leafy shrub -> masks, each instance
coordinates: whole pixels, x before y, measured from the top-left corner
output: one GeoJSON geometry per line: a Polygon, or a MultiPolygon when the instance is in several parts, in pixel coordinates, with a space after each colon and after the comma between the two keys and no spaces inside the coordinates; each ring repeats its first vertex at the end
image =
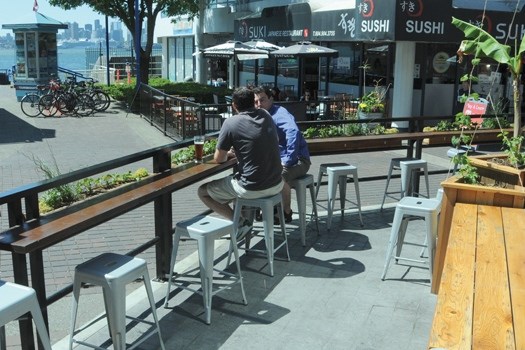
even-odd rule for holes
{"type": "MultiPolygon", "coordinates": [[[[177,151],[172,155],[171,160],[171,164],[178,165],[191,162],[194,160],[195,154],[195,149],[193,145],[181,149],[177,151]]],[[[214,154],[216,147],[217,143],[217,139],[211,139],[205,141],[203,149],[203,155],[205,156],[209,155],[214,154]]]]}
{"type": "MultiPolygon", "coordinates": [[[[224,87],[215,87],[193,82],[172,82],[167,79],[161,78],[151,78],[148,85],[165,93],[171,95],[177,95],[185,97],[191,97],[195,98],[195,102],[205,104],[214,104],[213,95],[215,94],[221,97],[231,95],[232,90],[224,87]]],[[[114,100],[130,103],[132,102],[135,95],[135,86],[136,82],[133,78],[130,83],[114,84],[107,86],[101,85],[100,87],[111,96],[114,100]]]]}
{"type": "Polygon", "coordinates": [[[148,171],[144,168],[140,168],[133,173],[131,171],[123,174],[106,174],[97,178],[85,178],[76,182],[75,185],[63,185],[45,192],[39,202],[39,208],[41,213],[45,213],[71,204],[75,202],[92,196],[102,192],[119,186],[126,183],[137,181],[149,175],[148,171]]]}

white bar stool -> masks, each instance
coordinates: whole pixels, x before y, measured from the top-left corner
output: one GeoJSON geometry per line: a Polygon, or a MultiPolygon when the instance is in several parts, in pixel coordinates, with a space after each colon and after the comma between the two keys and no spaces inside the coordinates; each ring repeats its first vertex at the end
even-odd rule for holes
{"type": "Polygon", "coordinates": [[[306,244],[306,189],[308,188],[310,191],[311,200],[313,209],[313,215],[315,219],[316,226],[317,232],[319,235],[318,217],[316,201],[316,196],[314,188],[314,178],[312,174],[307,174],[303,176],[295,179],[290,182],[290,187],[296,191],[297,202],[299,215],[299,226],[301,234],[301,241],[303,246],[307,245],[306,244]]]}
{"type": "MultiPolygon", "coordinates": [[[[191,219],[177,223],[173,240],[173,247],[170,265],[170,271],[164,307],[167,308],[171,284],[176,282],[172,280],[180,238],[184,236],[197,240],[198,245],[199,263],[202,292],[196,289],[184,286],[182,282],[176,285],[183,289],[189,290],[202,295],[205,312],[205,317],[207,325],[211,323],[211,314],[212,296],[234,284],[240,283],[243,301],[246,306],[247,304],[242,278],[236,238],[233,222],[225,219],[209,216],[198,216],[191,219]],[[226,235],[230,235],[232,241],[238,275],[231,274],[222,270],[214,269],[222,274],[237,279],[231,284],[223,286],[213,291],[214,253],[214,241],[226,235]]],[[[180,273],[177,278],[186,276],[189,273],[180,273]]]]}
{"type": "Polygon", "coordinates": [[[337,186],[339,185],[340,196],[341,216],[344,217],[345,204],[347,201],[353,204],[357,207],[361,226],[363,226],[360,198],[359,185],[357,167],[344,163],[325,163],[320,165],[318,180],[317,195],[319,190],[321,179],[324,174],[327,174],[328,178],[328,187],[327,191],[328,195],[328,202],[327,209],[328,213],[327,222],[327,230],[330,230],[336,196],[337,186]],[[356,202],[349,201],[346,197],[347,177],[351,176],[354,183],[356,198],[356,202]]]}
{"type": "Polygon", "coordinates": [[[390,163],[385,190],[381,206],[382,211],[386,197],[388,197],[399,200],[405,196],[410,196],[414,195],[414,185],[415,177],[414,175],[415,171],[424,171],[427,194],[426,198],[429,198],[429,186],[427,162],[424,160],[408,157],[403,157],[401,158],[392,158],[390,163]],[[388,189],[392,174],[396,170],[401,172],[401,187],[400,191],[388,191],[388,189]],[[392,196],[399,193],[400,197],[392,196]]]}
{"type": "Polygon", "coordinates": [[[130,349],[135,348],[153,334],[157,332],[161,348],[165,349],[162,338],[146,262],[142,259],[113,253],[104,253],[76,266],[75,270],[73,288],[73,302],[69,348],[72,349],[74,343],[95,348],[101,348],[86,342],[74,339],[75,333],[75,326],[81,286],[87,283],[102,287],[109,329],[114,349],[122,350],[126,348],[126,318],[132,319],[136,322],[146,323],[157,328],[151,331],[130,347],[130,349]],[[126,315],[126,285],[142,277],[146,289],[154,322],[147,321],[126,315]]]}
{"type": "Polygon", "coordinates": [[[17,319],[27,313],[31,313],[32,318],[44,349],[48,350],[52,349],[48,333],[34,289],[22,285],[0,280],[0,328],[8,323],[17,319]]]}
{"type": "MultiPolygon", "coordinates": [[[[234,223],[235,232],[237,232],[242,209],[246,207],[255,209],[260,207],[262,215],[262,223],[264,228],[265,250],[261,250],[251,249],[247,246],[245,250],[257,252],[266,253],[270,270],[270,276],[274,276],[274,267],[273,265],[275,252],[285,245],[286,251],[287,261],[290,261],[286,231],[284,214],[281,203],[282,203],[282,196],[280,192],[273,196],[254,199],[237,198],[235,203],[233,224],[234,223]],[[275,246],[274,227],[274,207],[278,205],[278,210],[279,218],[283,240],[278,246],[275,246]]],[[[230,258],[231,254],[228,255],[228,265],[230,258]]],[[[233,240],[230,249],[230,253],[232,248],[233,240]]],[[[246,240],[250,239],[248,234],[246,240]]]]}
{"type": "Polygon", "coordinates": [[[429,263],[430,280],[432,280],[433,261],[434,257],[438,222],[438,217],[441,207],[441,197],[438,191],[438,197],[431,199],[407,196],[403,198],[397,203],[387,250],[383,273],[380,279],[384,280],[392,258],[396,259],[396,263],[400,260],[410,261],[418,263],[429,263]],[[405,237],[407,227],[410,217],[420,217],[425,220],[426,228],[426,235],[421,256],[426,245],[428,253],[428,260],[426,261],[417,259],[407,258],[400,256],[405,237]],[[396,248],[396,252],[394,256],[394,248],[396,248]]]}

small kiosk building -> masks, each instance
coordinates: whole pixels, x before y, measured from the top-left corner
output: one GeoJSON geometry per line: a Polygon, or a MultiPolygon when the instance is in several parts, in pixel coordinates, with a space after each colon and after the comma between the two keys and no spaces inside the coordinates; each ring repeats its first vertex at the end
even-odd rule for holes
{"type": "Polygon", "coordinates": [[[57,35],[58,29],[67,29],[68,25],[51,18],[41,13],[34,11],[27,15],[27,17],[13,24],[3,24],[2,29],[12,29],[15,37],[16,62],[13,74],[13,80],[17,98],[20,101],[25,94],[30,91],[34,91],[39,84],[47,84],[51,78],[58,76],[57,48],[57,35]]]}

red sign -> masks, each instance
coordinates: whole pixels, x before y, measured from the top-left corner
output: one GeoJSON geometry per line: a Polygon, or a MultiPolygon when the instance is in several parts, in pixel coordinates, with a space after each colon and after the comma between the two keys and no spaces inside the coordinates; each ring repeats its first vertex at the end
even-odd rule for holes
{"type": "Polygon", "coordinates": [[[485,114],[487,108],[488,102],[488,101],[484,99],[481,99],[477,100],[467,100],[464,106],[463,113],[463,114],[468,115],[481,115],[485,114]]]}

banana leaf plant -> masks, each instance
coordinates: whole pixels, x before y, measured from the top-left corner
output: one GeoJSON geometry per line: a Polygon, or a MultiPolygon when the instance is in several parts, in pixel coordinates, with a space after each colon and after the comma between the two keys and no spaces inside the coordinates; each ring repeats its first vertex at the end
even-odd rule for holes
{"type": "Polygon", "coordinates": [[[462,41],[458,50],[458,60],[460,63],[465,55],[474,55],[472,63],[474,65],[478,64],[481,57],[488,57],[499,63],[507,65],[512,75],[513,89],[514,115],[514,120],[513,137],[518,137],[521,133],[521,107],[520,98],[519,81],[524,61],[523,55],[525,51],[525,35],[521,40],[519,47],[516,44],[514,56],[511,56],[511,46],[500,43],[492,36],[481,28],[472,24],[453,17],[452,22],[457,28],[463,31],[466,39],[462,41]]]}

